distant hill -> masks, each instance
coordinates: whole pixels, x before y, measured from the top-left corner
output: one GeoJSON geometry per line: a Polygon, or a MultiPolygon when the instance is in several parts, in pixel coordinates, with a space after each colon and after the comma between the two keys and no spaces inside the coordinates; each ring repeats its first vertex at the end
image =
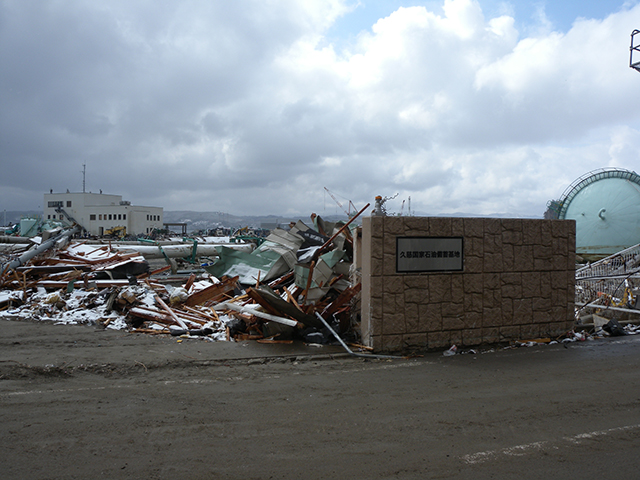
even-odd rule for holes
{"type": "MultiPolygon", "coordinates": [[[[221,212],[174,211],[169,211],[165,210],[163,213],[163,219],[165,223],[186,223],[188,232],[218,228],[237,228],[248,227],[253,229],[262,228],[273,229],[277,225],[287,225],[291,222],[295,222],[301,220],[308,225],[313,225],[310,217],[303,218],[299,217],[270,215],[264,216],[239,216],[221,212]]],[[[346,215],[341,216],[333,215],[326,216],[320,215],[324,219],[333,222],[340,220],[347,221],[346,215]]]]}
{"type": "Polygon", "coordinates": [[[20,219],[24,217],[42,217],[42,211],[35,211],[27,210],[25,211],[0,211],[0,225],[4,226],[13,225],[20,222],[20,219]]]}

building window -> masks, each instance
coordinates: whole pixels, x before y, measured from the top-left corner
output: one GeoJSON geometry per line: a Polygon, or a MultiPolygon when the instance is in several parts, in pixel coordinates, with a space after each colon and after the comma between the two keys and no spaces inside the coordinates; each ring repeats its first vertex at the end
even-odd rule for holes
{"type": "Polygon", "coordinates": [[[126,220],[126,214],[123,214],[123,220],[126,220]]]}
{"type": "Polygon", "coordinates": [[[102,214],[99,214],[98,218],[99,216],[99,220],[102,220],[102,214]]]}
{"type": "Polygon", "coordinates": [[[62,201],[49,201],[48,203],[48,207],[51,208],[62,207],[63,203],[62,201]]]}
{"type": "Polygon", "coordinates": [[[90,219],[91,221],[95,221],[96,219],[96,215],[94,214],[90,214],[90,219]]]}
{"type": "Polygon", "coordinates": [[[56,219],[56,215],[54,215],[56,214],[52,215],[52,219],[56,219]]]}
{"type": "Polygon", "coordinates": [[[108,217],[109,220],[112,220],[112,214],[109,214],[108,217]]]}
{"type": "Polygon", "coordinates": [[[72,201],[68,200],[66,203],[66,205],[67,207],[71,207],[72,205],[72,201]]]}
{"type": "Polygon", "coordinates": [[[118,220],[121,220],[122,219],[122,215],[120,214],[118,214],[118,220]]]}
{"type": "Polygon", "coordinates": [[[48,219],[51,219],[51,215],[48,215],[48,219]]]}

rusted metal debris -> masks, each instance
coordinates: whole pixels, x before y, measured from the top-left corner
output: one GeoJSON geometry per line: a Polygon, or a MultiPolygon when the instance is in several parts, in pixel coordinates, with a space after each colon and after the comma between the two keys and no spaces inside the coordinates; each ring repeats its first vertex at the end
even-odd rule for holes
{"type": "MultiPolygon", "coordinates": [[[[219,278],[205,271],[184,276],[177,283],[175,274],[168,278],[168,266],[152,270],[147,260],[140,253],[109,245],[90,245],[72,241],[67,246],[55,245],[29,256],[27,260],[9,260],[10,267],[0,272],[0,316],[12,318],[46,319],[62,323],[89,323],[141,333],[206,338],[210,340],[260,340],[264,343],[285,343],[297,338],[312,343],[330,343],[336,340],[320,319],[319,315],[343,335],[353,331],[352,305],[361,290],[359,281],[353,282],[349,275],[353,254],[353,238],[348,227],[356,217],[345,224],[329,224],[313,214],[314,227],[320,225],[322,233],[299,222],[289,231],[275,231],[263,245],[273,258],[280,256],[278,277],[260,279],[263,270],[258,269],[251,285],[246,285],[246,277],[224,275],[219,278]]],[[[270,264],[266,266],[271,274],[275,271],[270,264]]],[[[234,268],[238,268],[238,259],[234,257],[234,268]]]]}

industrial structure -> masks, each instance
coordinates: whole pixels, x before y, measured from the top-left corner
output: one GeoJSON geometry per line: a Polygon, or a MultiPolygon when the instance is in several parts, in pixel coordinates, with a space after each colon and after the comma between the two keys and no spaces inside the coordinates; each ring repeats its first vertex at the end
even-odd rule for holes
{"type": "Polygon", "coordinates": [[[149,234],[154,230],[163,228],[163,207],[135,206],[129,201],[124,201],[120,195],[97,193],[55,193],[51,192],[44,195],[43,220],[57,220],[70,224],[76,223],[88,234],[101,236],[106,234],[110,231],[126,232],[128,234],[149,234]]]}
{"type": "Polygon", "coordinates": [[[638,58],[640,54],[640,42],[636,37],[636,35],[640,34],[640,30],[634,29],[631,34],[630,55],[630,59],[629,66],[637,71],[640,71],[640,58],[638,58]]]}
{"type": "Polygon", "coordinates": [[[605,257],[640,243],[640,176],[635,172],[618,168],[603,168],[588,173],[575,180],[565,191],[559,200],[550,200],[545,218],[576,221],[576,253],[588,260],[605,257]]]}

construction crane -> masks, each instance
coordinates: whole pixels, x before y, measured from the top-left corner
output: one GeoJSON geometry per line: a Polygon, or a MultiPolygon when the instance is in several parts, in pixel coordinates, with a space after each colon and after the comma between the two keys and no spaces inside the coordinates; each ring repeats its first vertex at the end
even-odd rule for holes
{"type": "Polygon", "coordinates": [[[636,35],[640,34],[640,30],[634,29],[631,34],[630,55],[630,61],[629,66],[635,70],[640,72],[640,60],[637,58],[640,53],[640,40],[636,40],[636,35]],[[636,55],[634,59],[634,51],[636,55]]]}
{"type": "Polygon", "coordinates": [[[349,200],[349,210],[347,211],[343,206],[337,199],[327,188],[328,187],[324,187],[324,189],[349,218],[351,217],[351,210],[353,207],[353,213],[357,212],[357,210],[351,200],[349,200]]]}

